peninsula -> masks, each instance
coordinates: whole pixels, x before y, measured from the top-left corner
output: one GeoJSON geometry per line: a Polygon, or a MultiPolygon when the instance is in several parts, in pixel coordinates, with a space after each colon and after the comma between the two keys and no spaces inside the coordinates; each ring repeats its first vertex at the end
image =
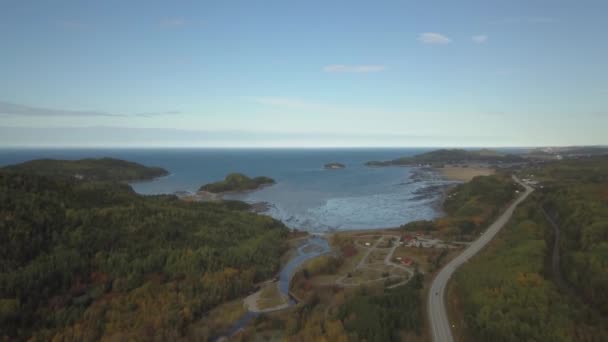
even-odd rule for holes
{"type": "Polygon", "coordinates": [[[521,162],[525,160],[523,157],[511,154],[505,154],[489,149],[472,150],[458,149],[441,149],[412,156],[399,158],[386,161],[370,161],[365,163],[365,165],[373,167],[398,166],[428,165],[433,166],[441,166],[445,164],[474,163],[510,163],[521,162]]]}
{"type": "Polygon", "coordinates": [[[218,194],[229,192],[238,192],[256,190],[262,187],[275,184],[275,180],[268,177],[258,177],[252,178],[240,173],[232,173],[227,175],[223,181],[220,181],[203,185],[199,189],[200,192],[206,192],[218,194]]]}
{"type": "Polygon", "coordinates": [[[113,181],[103,182],[59,176],[41,176],[24,167],[28,172],[16,172],[13,168],[0,169],[0,238],[3,242],[0,252],[0,340],[99,340],[172,339],[212,340],[215,325],[205,322],[200,330],[189,330],[210,310],[230,299],[242,297],[254,290],[257,283],[272,277],[279,268],[280,258],[287,249],[288,228],[272,218],[251,213],[243,202],[229,201],[210,203],[181,201],[171,195],[144,196],[135,193],[128,185],[113,181]]]}
{"type": "Polygon", "coordinates": [[[49,177],[69,178],[84,181],[100,181],[125,182],[149,180],[168,175],[168,171],[159,167],[150,167],[134,162],[111,158],[86,158],[88,159],[72,160],[42,159],[34,160],[1,168],[0,170],[13,173],[18,173],[49,177]]]}

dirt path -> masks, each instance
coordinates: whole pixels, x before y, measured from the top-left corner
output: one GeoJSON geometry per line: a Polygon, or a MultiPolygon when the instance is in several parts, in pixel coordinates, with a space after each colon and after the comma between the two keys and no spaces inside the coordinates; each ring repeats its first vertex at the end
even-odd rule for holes
{"type": "Polygon", "coordinates": [[[554,279],[559,288],[568,294],[576,297],[576,293],[572,290],[564,279],[561,271],[560,256],[559,249],[560,251],[560,229],[557,223],[553,219],[546,211],[542,206],[541,208],[546,219],[550,224],[554,231],[554,240],[552,254],[552,270],[554,277],[554,279]]]}
{"type": "MultiPolygon", "coordinates": [[[[370,264],[366,264],[366,262],[372,252],[377,249],[383,249],[390,248],[389,252],[383,260],[383,265],[394,267],[402,270],[409,274],[408,278],[401,282],[389,286],[388,288],[392,288],[404,285],[413,277],[413,271],[405,266],[394,263],[391,260],[396,249],[399,245],[398,242],[394,243],[392,247],[379,248],[378,245],[387,237],[393,238],[397,241],[399,241],[399,236],[393,235],[381,235],[375,243],[370,247],[363,247],[367,249],[364,256],[359,262],[351,271],[352,272],[364,268],[375,270],[375,268],[370,264]]],[[[335,284],[340,286],[349,287],[357,286],[387,280],[387,279],[402,278],[401,276],[395,275],[390,275],[386,277],[353,283],[347,283],[344,281],[348,276],[348,274],[335,280],[335,284]]]]}
{"type": "Polygon", "coordinates": [[[392,262],[393,255],[395,251],[399,245],[398,240],[399,242],[399,237],[397,236],[392,236],[390,237],[394,238],[397,242],[393,244],[390,251],[387,255],[384,260],[384,264],[386,265],[395,267],[400,269],[403,270],[409,274],[408,278],[404,280],[405,281],[386,287],[389,288],[393,288],[404,285],[413,277],[414,273],[411,269],[402,265],[392,262]]]}

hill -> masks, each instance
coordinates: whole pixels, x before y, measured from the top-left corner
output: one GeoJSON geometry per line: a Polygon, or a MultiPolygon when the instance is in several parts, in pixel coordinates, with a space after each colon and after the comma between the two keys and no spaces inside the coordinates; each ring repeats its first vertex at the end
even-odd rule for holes
{"type": "Polygon", "coordinates": [[[0,252],[0,340],[137,340],[208,340],[212,333],[206,325],[193,327],[214,306],[247,293],[259,281],[270,278],[277,270],[288,230],[283,224],[269,217],[249,213],[247,204],[240,202],[202,203],[181,201],[175,196],[139,196],[128,185],[114,182],[90,182],[61,177],[48,177],[27,173],[0,171],[0,252]]]}
{"type": "Polygon", "coordinates": [[[401,166],[425,164],[437,165],[444,164],[469,163],[475,162],[494,163],[520,162],[524,160],[522,157],[510,154],[503,154],[494,150],[484,149],[476,150],[454,149],[440,149],[433,151],[424,153],[409,157],[404,157],[386,161],[370,161],[365,164],[368,166],[373,166],[377,167],[386,166],[401,166]]]}
{"type": "Polygon", "coordinates": [[[509,223],[484,251],[464,265],[455,275],[451,303],[455,303],[455,310],[463,315],[454,320],[464,333],[461,340],[505,341],[509,340],[566,341],[608,341],[608,272],[608,157],[593,157],[583,159],[549,162],[532,165],[523,170],[520,176],[539,183],[537,189],[517,210],[509,223]],[[556,234],[545,213],[555,221],[560,232],[559,243],[554,245],[556,234]]]}
{"type": "Polygon", "coordinates": [[[168,171],[158,167],[148,167],[138,163],[112,158],[102,158],[98,159],[63,160],[47,159],[39,159],[5,167],[0,170],[6,171],[31,174],[45,176],[71,178],[80,180],[109,181],[129,181],[148,180],[168,175],[168,171]]]}
{"type": "Polygon", "coordinates": [[[198,191],[207,191],[213,193],[236,192],[255,190],[264,186],[275,184],[273,179],[266,177],[258,177],[252,178],[240,173],[233,173],[226,176],[224,180],[213,183],[206,184],[200,187],[198,191]]]}

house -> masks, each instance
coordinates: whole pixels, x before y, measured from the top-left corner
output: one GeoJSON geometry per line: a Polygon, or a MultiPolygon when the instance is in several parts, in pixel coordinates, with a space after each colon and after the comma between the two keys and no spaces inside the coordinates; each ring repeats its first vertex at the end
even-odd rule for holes
{"type": "Polygon", "coordinates": [[[413,264],[413,260],[411,258],[407,258],[407,257],[400,260],[403,265],[407,267],[411,266],[413,264]]]}
{"type": "Polygon", "coordinates": [[[407,243],[415,239],[414,238],[414,237],[408,234],[402,236],[402,241],[405,243],[407,243]]]}

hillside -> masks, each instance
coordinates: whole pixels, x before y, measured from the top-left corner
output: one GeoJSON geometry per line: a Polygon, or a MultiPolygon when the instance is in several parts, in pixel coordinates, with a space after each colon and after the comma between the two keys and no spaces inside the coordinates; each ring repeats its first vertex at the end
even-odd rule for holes
{"type": "Polygon", "coordinates": [[[479,234],[499,213],[502,208],[517,195],[517,191],[524,190],[514,182],[509,175],[500,173],[488,176],[477,176],[470,181],[456,186],[449,191],[443,203],[443,211],[448,214],[433,221],[416,221],[403,225],[402,228],[414,231],[418,230],[437,231],[445,236],[449,236],[457,240],[464,241],[475,239],[479,234]]]}
{"type": "Polygon", "coordinates": [[[509,154],[503,154],[493,150],[485,149],[475,150],[453,149],[440,149],[433,151],[424,153],[409,157],[404,157],[386,161],[370,161],[365,164],[368,166],[373,166],[377,167],[386,166],[402,166],[424,164],[438,165],[443,164],[470,163],[474,162],[495,163],[518,162],[524,160],[520,156],[509,154]]]}
{"type": "Polygon", "coordinates": [[[590,303],[602,313],[608,315],[608,253],[608,156],[598,157],[550,163],[525,170],[524,173],[531,174],[533,178],[543,184],[541,204],[561,228],[562,240],[560,246],[562,272],[567,281],[582,297],[586,302],[590,303]]]}
{"type": "Polygon", "coordinates": [[[168,175],[168,171],[158,167],[149,167],[133,162],[111,158],[101,158],[99,159],[63,160],[47,159],[39,159],[5,167],[0,170],[14,172],[32,174],[42,176],[72,178],[82,180],[109,181],[129,181],[148,180],[159,177],[168,175]]]}
{"type": "Polygon", "coordinates": [[[213,193],[238,192],[254,190],[267,185],[271,185],[275,183],[273,179],[266,177],[258,177],[252,178],[240,173],[233,173],[226,176],[225,180],[207,184],[200,187],[199,191],[207,191],[213,193]]]}
{"type": "Polygon", "coordinates": [[[486,250],[466,264],[456,274],[452,299],[457,312],[462,312],[460,320],[455,323],[464,328],[463,340],[492,340],[603,341],[608,339],[608,296],[608,253],[608,156],[540,164],[526,168],[520,175],[541,183],[534,194],[517,209],[511,221],[486,250]],[[544,214],[545,209],[558,224],[560,232],[558,272],[553,269],[552,259],[555,234],[544,214]],[[560,272],[566,285],[565,289],[560,278],[560,272]]]}
{"type": "Polygon", "coordinates": [[[2,171],[0,177],[0,251],[0,340],[83,340],[111,339],[116,340],[207,340],[212,333],[206,325],[191,328],[214,306],[242,295],[251,290],[256,282],[269,278],[277,271],[280,257],[285,249],[284,241],[288,230],[283,224],[269,217],[252,214],[247,211],[248,205],[240,202],[200,203],[179,201],[176,196],[142,196],[135,194],[127,184],[115,183],[89,182],[2,171]]]}

